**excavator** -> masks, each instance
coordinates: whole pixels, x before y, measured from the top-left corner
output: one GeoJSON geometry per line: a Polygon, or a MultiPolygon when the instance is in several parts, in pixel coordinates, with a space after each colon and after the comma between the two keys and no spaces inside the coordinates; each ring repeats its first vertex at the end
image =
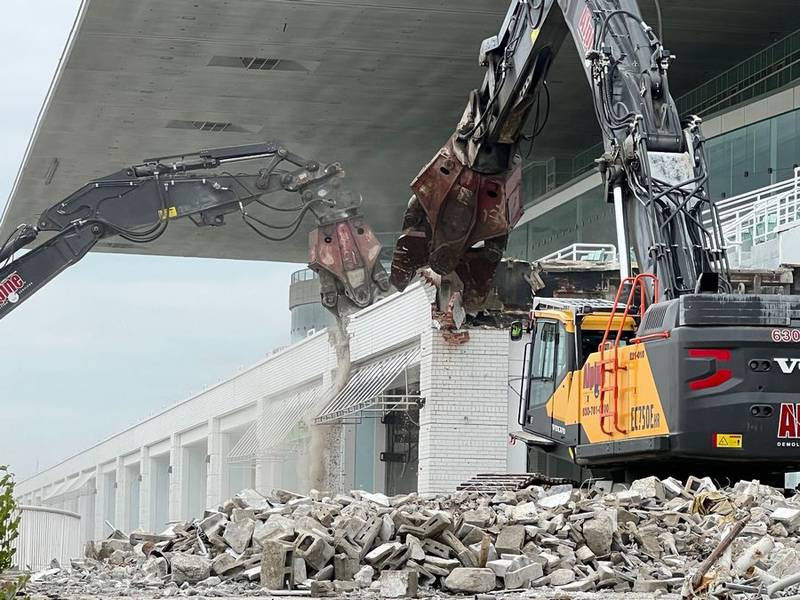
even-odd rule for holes
{"type": "Polygon", "coordinates": [[[152,158],[90,182],[42,213],[36,223],[19,225],[0,248],[0,320],[25,301],[57,275],[84,257],[99,241],[116,235],[134,243],[153,242],[164,234],[172,220],[187,218],[199,227],[223,227],[227,215],[238,215],[254,233],[270,241],[286,241],[295,234],[309,212],[318,223],[309,235],[309,266],[320,275],[321,303],[336,316],[344,316],[370,305],[377,297],[389,289],[388,277],[379,260],[381,244],[358,211],[363,198],[347,186],[344,168],[338,163],[324,164],[298,156],[276,141],[204,150],[181,155],[152,158]],[[249,173],[235,173],[217,168],[244,161],[259,162],[261,167],[249,173]],[[299,197],[290,204],[268,202],[264,197],[281,191],[299,197]],[[14,260],[15,253],[36,241],[42,231],[51,236],[14,260]]]}
{"type": "Polygon", "coordinates": [[[699,117],[678,115],[667,76],[675,58],[662,44],[659,36],[643,19],[636,0],[513,0],[498,34],[483,41],[478,58],[486,73],[480,86],[471,92],[462,119],[446,144],[414,179],[401,235],[395,245],[390,280],[400,290],[425,266],[450,282],[463,311],[480,308],[505,249],[509,233],[522,215],[520,148],[544,128],[541,106],[548,101],[547,71],[568,36],[572,39],[582,63],[605,148],[595,163],[603,177],[606,201],[614,206],[622,283],[613,302],[575,298],[534,298],[530,319],[512,324],[511,337],[526,340],[520,394],[519,433],[511,435],[527,444],[529,471],[535,456],[553,457],[586,475],[625,481],[644,475],[752,478],[783,485],[783,473],[800,468],[800,296],[746,295],[733,291],[719,217],[709,194],[709,178],[699,117]],[[632,271],[629,248],[633,249],[639,273],[632,271]]]}

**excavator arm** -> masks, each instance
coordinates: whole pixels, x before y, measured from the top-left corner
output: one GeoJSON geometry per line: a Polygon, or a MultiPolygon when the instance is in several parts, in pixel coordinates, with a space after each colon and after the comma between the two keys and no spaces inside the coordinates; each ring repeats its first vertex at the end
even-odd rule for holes
{"type": "Polygon", "coordinates": [[[346,186],[343,169],[337,162],[325,165],[304,159],[276,143],[271,142],[207,150],[185,155],[155,158],[90,182],[41,214],[37,223],[18,227],[0,250],[0,319],[6,315],[66,268],[78,261],[102,239],[118,236],[135,243],[152,242],[165,233],[171,221],[186,217],[199,226],[217,227],[223,225],[227,215],[237,215],[257,234],[271,241],[287,240],[296,233],[307,214],[311,213],[319,225],[310,233],[309,266],[320,275],[322,304],[336,314],[347,314],[369,305],[378,293],[388,291],[388,278],[379,261],[380,244],[369,226],[359,214],[361,197],[346,186]],[[266,164],[253,173],[236,173],[214,170],[227,163],[256,160],[266,164]],[[270,204],[263,198],[276,192],[291,192],[299,197],[290,206],[270,204]],[[35,241],[40,232],[55,232],[50,238],[14,260],[14,253],[35,241]],[[267,221],[265,215],[282,215],[281,219],[267,221]]]}
{"type": "Polygon", "coordinates": [[[412,182],[412,195],[394,253],[390,279],[398,289],[403,289],[423,266],[461,281],[466,310],[480,308],[491,286],[492,277],[506,247],[509,234],[522,215],[520,144],[534,139],[544,126],[541,115],[549,111],[550,95],[546,82],[548,70],[568,34],[582,58],[606,152],[596,161],[605,181],[607,200],[615,205],[622,275],[629,271],[628,248],[633,247],[640,269],[655,273],[663,283],[661,296],[671,298],[703,288],[728,289],[728,267],[716,212],[707,192],[708,176],[698,118],[680,119],[669,89],[667,73],[674,58],[662,45],[652,29],[642,20],[636,0],[513,0],[498,34],[482,42],[478,62],[487,69],[481,86],[471,92],[462,119],[446,144],[412,182]]]}

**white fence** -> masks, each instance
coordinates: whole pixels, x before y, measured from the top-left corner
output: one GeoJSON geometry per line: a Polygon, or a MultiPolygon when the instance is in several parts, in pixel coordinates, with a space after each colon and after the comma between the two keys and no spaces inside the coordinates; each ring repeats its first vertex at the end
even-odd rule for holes
{"type": "Polygon", "coordinates": [[[18,538],[15,542],[16,552],[14,559],[15,566],[22,570],[40,570],[48,567],[54,558],[62,565],[68,565],[71,558],[80,558],[83,554],[81,545],[80,514],[54,508],[38,506],[20,505],[21,518],[18,538]]]}
{"type": "Polygon", "coordinates": [[[750,262],[753,247],[775,239],[781,229],[800,220],[800,168],[796,168],[794,178],[780,182],[716,203],[729,256],[732,266],[747,266],[750,262]]]}
{"type": "Polygon", "coordinates": [[[617,262],[617,248],[612,244],[600,244],[576,243],[538,259],[540,261],[577,261],[600,262],[617,262]]]}

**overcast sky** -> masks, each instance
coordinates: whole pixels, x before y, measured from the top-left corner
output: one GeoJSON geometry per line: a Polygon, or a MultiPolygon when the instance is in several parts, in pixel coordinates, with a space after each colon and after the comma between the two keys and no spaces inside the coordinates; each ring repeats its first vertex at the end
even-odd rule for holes
{"type": "MultiPolygon", "coordinates": [[[[67,270],[0,323],[0,464],[8,463],[22,480],[111,434],[264,358],[273,348],[289,341],[288,283],[290,273],[303,265],[274,263],[94,254],[67,270]]],[[[3,17],[0,21],[0,77],[4,83],[0,104],[4,125],[0,141],[0,209],[6,200],[79,5],[79,0],[2,0],[3,17]]]]}

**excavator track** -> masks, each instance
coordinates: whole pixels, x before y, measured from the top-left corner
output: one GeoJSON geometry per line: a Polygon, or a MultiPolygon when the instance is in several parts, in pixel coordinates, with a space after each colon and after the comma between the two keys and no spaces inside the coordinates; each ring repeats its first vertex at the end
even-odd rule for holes
{"type": "Polygon", "coordinates": [[[489,494],[504,491],[516,491],[536,485],[559,485],[566,484],[579,485],[575,481],[565,478],[553,477],[540,473],[486,473],[478,474],[457,486],[457,491],[472,491],[489,494]]]}

